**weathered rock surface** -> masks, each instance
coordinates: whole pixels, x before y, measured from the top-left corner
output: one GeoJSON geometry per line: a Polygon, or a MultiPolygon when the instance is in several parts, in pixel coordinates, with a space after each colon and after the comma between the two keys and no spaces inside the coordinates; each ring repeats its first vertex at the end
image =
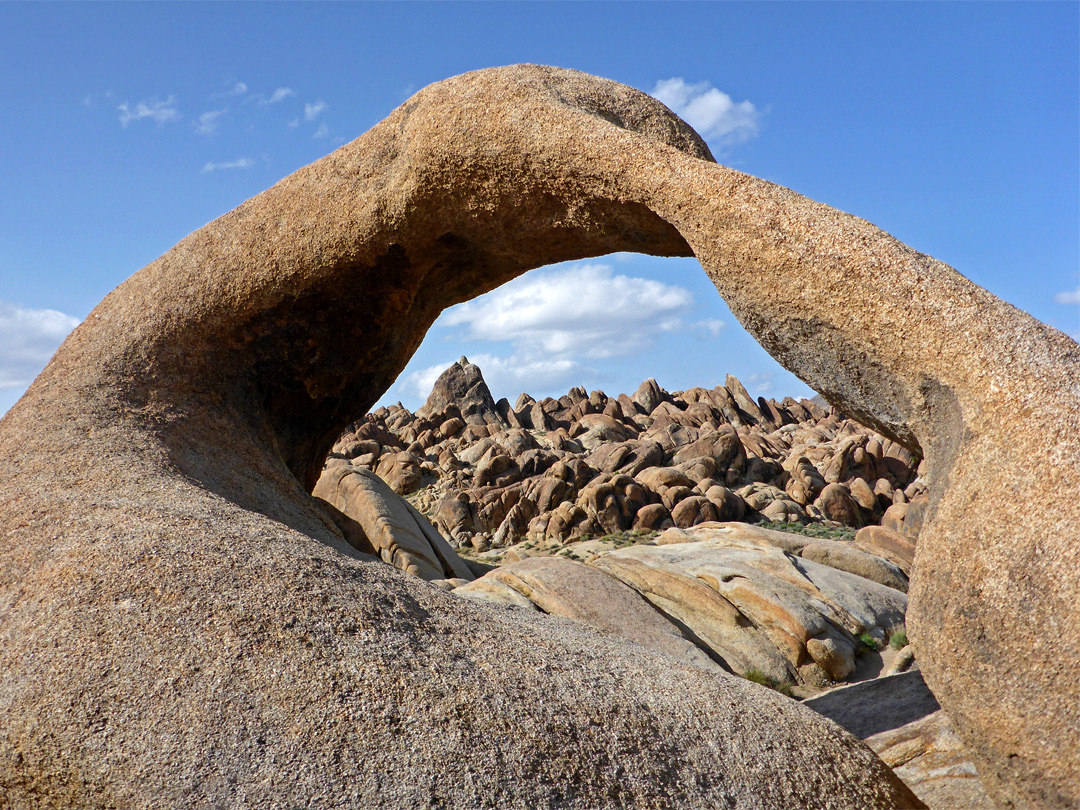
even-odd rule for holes
{"type": "MultiPolygon", "coordinates": [[[[669,522],[684,529],[704,522],[738,520],[813,523],[852,528],[882,520],[897,488],[917,494],[926,490],[914,457],[905,450],[888,469],[882,461],[895,443],[840,415],[814,417],[808,407],[763,399],[755,417],[740,409],[726,387],[669,393],[650,378],[633,395],[613,399],[601,391],[538,401],[522,393],[516,410],[507,404],[502,412],[510,425],[542,425],[525,429],[490,423],[463,431],[459,405],[439,392],[452,386],[438,383],[424,408],[414,414],[399,406],[379,409],[355,423],[336,441],[331,460],[346,458],[354,466],[379,472],[398,493],[409,495],[455,547],[464,552],[505,548],[523,542],[566,543],[632,528],[663,529],[669,522]],[[381,435],[383,444],[364,439],[381,435]],[[539,408],[544,420],[529,415],[539,408]]],[[[467,391],[487,390],[480,369],[469,363],[467,391]]],[[[459,380],[463,367],[460,361],[448,368],[441,379],[459,380]]],[[[892,513],[889,524],[908,532],[902,516],[892,513]]],[[[727,385],[737,393],[746,389],[730,374],[727,385]]]]}
{"type": "Polygon", "coordinates": [[[491,424],[505,424],[499,413],[494,400],[477,366],[469,362],[465,356],[450,366],[439,376],[425,404],[417,413],[422,416],[434,413],[441,413],[451,406],[456,408],[466,424],[484,425],[491,424]]]}
{"type": "MultiPolygon", "coordinates": [[[[834,541],[818,540],[736,523],[702,525],[688,530],[670,529],[651,543],[616,549],[598,549],[585,565],[558,557],[533,558],[496,569],[478,581],[493,580],[511,586],[545,612],[578,620],[672,655],[671,638],[678,638],[680,650],[698,645],[697,655],[743,677],[756,670],[778,685],[821,687],[844,679],[854,671],[856,654],[863,654],[857,639],[862,634],[884,641],[891,629],[903,623],[907,600],[902,591],[866,578],[866,573],[905,580],[883,560],[834,541]]],[[[467,596],[484,589],[470,584],[454,591],[467,596]]]]}
{"type": "Polygon", "coordinates": [[[332,506],[335,521],[345,537],[358,550],[376,554],[386,563],[427,580],[458,578],[471,581],[474,577],[466,562],[458,556],[426,518],[393,492],[378,476],[339,461],[325,469],[312,494],[332,506]]]}
{"type": "Polygon", "coordinates": [[[918,670],[841,687],[819,696],[812,697],[804,701],[804,705],[827,717],[862,739],[894,730],[934,714],[941,709],[918,670]]]}
{"type": "Polygon", "coordinates": [[[866,741],[904,780],[927,805],[930,810],[991,810],[994,806],[985,790],[969,751],[957,735],[947,715],[940,711],[896,729],[867,737],[866,741]]]}
{"type": "Polygon", "coordinates": [[[958,738],[950,722],[925,684],[920,672],[915,671],[843,687],[805,701],[804,705],[824,715],[867,742],[904,780],[932,810],[990,810],[993,806],[980,781],[969,751],[958,738]]]}
{"type": "MultiPolygon", "coordinates": [[[[903,296],[902,314],[924,324],[918,304],[974,296],[987,318],[1001,305],[861,222],[712,164],[701,140],[653,98],[613,83],[550,68],[512,67],[461,76],[422,90],[372,131],[194,233],[110,294],[71,335],[22,400],[0,422],[0,707],[0,794],[10,806],[407,806],[902,807],[919,802],[866,747],[842,730],[770,691],[565,621],[459,598],[356,552],[310,491],[337,436],[389,386],[441,309],[541,264],[623,250],[699,256],[733,306],[774,351],[816,383],[828,381],[840,335],[857,334],[873,374],[838,372],[830,392],[910,443],[923,436],[916,398],[873,335],[893,335],[890,308],[863,301],[863,268],[875,267],[873,289],[903,296]],[[773,315],[779,289],[813,297],[783,310],[820,318],[804,336],[813,364],[775,345],[790,321],[773,315]],[[810,303],[843,299],[874,313],[874,330],[843,314],[841,329],[810,303]],[[906,275],[918,268],[954,292],[910,295],[906,275]],[[777,250],[816,270],[794,286],[773,281],[792,267],[777,250]],[[843,278],[843,297],[821,294],[833,278],[843,278]]],[[[1009,329],[1009,348],[1026,352],[1035,326],[1009,329]]],[[[416,454],[435,431],[418,433],[400,451],[416,454]]],[[[484,507],[510,510],[514,498],[503,491],[484,507]]],[[[1030,784],[1004,770],[1000,792],[1030,784]]],[[[1054,390],[1037,390],[1039,407],[1056,410],[1054,390]]],[[[954,342],[940,357],[980,357],[954,342]]],[[[1059,339],[1045,331],[1040,345],[1062,352],[1059,339]]],[[[1060,360],[1049,357],[1055,389],[1061,384],[1060,360]]],[[[387,435],[371,430],[359,439],[386,444],[387,435]]],[[[1039,584],[1046,568],[1030,562],[1029,575],[1039,584]]],[[[983,755],[990,760],[1003,748],[992,738],[983,755]]],[[[952,469],[950,487],[963,486],[963,469],[952,469]]],[[[1067,778],[1043,783],[1062,796],[1067,778]]],[[[1007,376],[995,401],[1013,396],[1007,376]]],[[[1025,698],[1014,683],[999,694],[1025,698]]],[[[1007,356],[988,339],[996,363],[1007,356]]]]}
{"type": "MultiPolygon", "coordinates": [[[[47,805],[154,803],[281,805],[324,795],[327,804],[708,805],[728,799],[761,806],[881,806],[910,798],[858,743],[762,691],[582,629],[472,603],[360,559],[309,493],[337,436],[388,388],[440,310],[543,264],[619,251],[696,256],[735,315],[774,357],[849,414],[922,457],[932,497],[909,508],[923,522],[911,578],[908,627],[928,683],[969,747],[989,793],[1001,805],[1068,808],[1080,802],[1080,578],[1076,578],[1080,500],[1042,497],[1073,490],[1080,464],[1080,346],[866,222],[711,162],[703,141],[653,99],[620,85],[553,68],[512,67],[461,76],[422,90],[372,131],[194,233],[109,295],[72,335],[0,426],[0,691],[6,722],[0,738],[0,785],[11,803],[47,805]],[[798,750],[797,768],[775,766],[775,750],[798,750]],[[493,764],[493,746],[515,774],[493,764]]],[[[694,428],[666,414],[665,452],[694,428]]],[[[864,462],[856,446],[825,482],[864,462]]],[[[903,453],[880,458],[887,474],[903,453]]],[[[510,509],[503,492],[486,506],[510,509]]]]}
{"type": "MultiPolygon", "coordinates": [[[[516,591],[545,613],[575,620],[711,671],[719,669],[706,654],[692,643],[670,622],[666,620],[633,590],[607,574],[579,562],[559,557],[544,557],[525,560],[501,567],[483,577],[504,584],[516,591]]],[[[468,586],[455,590],[465,596],[470,593],[468,586]]]]}

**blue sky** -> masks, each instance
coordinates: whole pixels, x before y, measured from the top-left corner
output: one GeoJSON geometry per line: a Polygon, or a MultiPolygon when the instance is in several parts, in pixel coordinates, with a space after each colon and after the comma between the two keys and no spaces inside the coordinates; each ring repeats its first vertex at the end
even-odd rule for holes
{"type": "MultiPolygon", "coordinates": [[[[111,289],[185,236],[288,174],[358,136],[423,85],[467,70],[520,62],[546,63],[588,71],[655,93],[704,133],[720,161],[867,219],[918,249],[930,253],[1006,300],[1076,337],[1080,334],[1080,4],[1074,3],[644,3],[123,4],[0,4],[0,155],[0,413],[12,405],[61,339],[111,289]]],[[[486,297],[445,312],[387,399],[417,408],[436,368],[464,354],[481,364],[496,396],[559,394],[575,384],[619,394],[653,375],[668,389],[717,384],[731,371],[759,395],[806,395],[808,389],[780,368],[742,331],[694,261],[615,256],[532,273],[486,297]]]]}

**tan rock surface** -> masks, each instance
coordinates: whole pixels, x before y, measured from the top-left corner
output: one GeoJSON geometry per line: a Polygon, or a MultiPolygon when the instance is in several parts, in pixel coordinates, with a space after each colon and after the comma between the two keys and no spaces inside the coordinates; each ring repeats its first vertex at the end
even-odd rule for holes
{"type": "Polygon", "coordinates": [[[346,538],[361,551],[366,551],[364,541],[387,563],[428,580],[455,577],[470,580],[474,578],[467,565],[446,542],[427,518],[394,493],[392,489],[376,475],[342,462],[326,468],[316,485],[312,495],[328,503],[356,525],[364,536],[359,543],[350,536],[350,526],[338,524],[346,538]]]}
{"type": "MultiPolygon", "coordinates": [[[[787,662],[789,672],[770,676],[782,681],[811,683],[841,679],[851,672],[856,648],[854,637],[862,633],[883,637],[887,628],[902,622],[908,599],[901,592],[838,569],[801,559],[797,565],[781,548],[742,524],[705,525],[686,531],[671,528],[657,539],[658,546],[633,546],[607,554],[594,564],[619,575],[611,567],[624,559],[703,582],[722,597],[741,615],[741,621],[717,623],[735,633],[746,632],[747,625],[767,637],[787,662]],[[823,671],[802,668],[816,663],[823,671]]],[[[749,660],[749,666],[764,670],[772,662],[749,660]]],[[[731,667],[743,673],[736,662],[731,667]]]]}
{"type": "Polygon", "coordinates": [[[956,734],[951,722],[946,714],[940,710],[907,725],[867,737],[866,741],[904,780],[927,805],[930,810],[991,810],[994,806],[984,788],[970,753],[956,734]]]}
{"type": "MultiPolygon", "coordinates": [[[[356,564],[310,552],[314,538],[351,550],[307,496],[335,439],[394,379],[439,311],[541,264],[623,250],[697,257],[737,317],[773,355],[836,405],[924,456],[931,497],[914,510],[922,525],[912,578],[908,626],[929,683],[970,748],[991,795],[1003,805],[1065,807],[1080,802],[1080,581],[1076,574],[1080,502],[1070,498],[1045,508],[1041,493],[1071,491],[1080,465],[1080,346],[869,224],[781,188],[711,163],[701,140],[651,99],[619,85],[552,69],[515,67],[459,77],[423,90],[367,134],[198,231],[113,292],[74,333],[20,403],[0,423],[2,469],[4,705],[11,719],[0,760],[7,782],[38,773],[35,791],[105,791],[106,777],[72,775],[72,763],[86,761],[160,791],[211,788],[223,775],[209,763],[191,779],[164,763],[205,762],[206,739],[186,750],[186,737],[155,750],[153,774],[131,766],[142,722],[149,722],[148,691],[104,679],[97,665],[107,650],[119,673],[152,671],[134,650],[132,615],[97,614],[103,605],[167,598],[207,621],[199,631],[169,632],[153,613],[162,672],[176,673],[184,651],[210,650],[191,666],[226,677],[222,626],[209,618],[241,619],[222,606],[233,593],[244,606],[281,597],[241,575],[214,591],[214,609],[198,600],[227,564],[309,570],[318,558],[340,573],[356,564]],[[72,729],[98,728],[101,706],[116,707],[129,736],[89,737],[72,729]],[[80,626],[91,612],[101,652],[93,653],[80,626]],[[141,589],[165,576],[172,590],[159,596],[141,589]]],[[[241,721],[205,690],[223,682],[204,675],[192,686],[179,673],[165,718],[181,718],[180,706],[219,706],[206,734],[225,734],[241,721]]],[[[297,733],[314,735],[303,750],[325,751],[326,725],[305,714],[297,733]]],[[[639,798],[656,786],[645,756],[640,777],[626,777],[639,798]]],[[[315,752],[291,773],[332,773],[315,752]]],[[[345,605],[346,572],[323,580],[345,605]]],[[[909,462],[892,446],[880,461],[909,462]]],[[[679,766],[724,771],[684,757],[679,766]]],[[[384,585],[400,595],[416,585],[384,585]]],[[[689,733],[656,730],[662,740],[689,733]]],[[[909,484],[903,497],[922,498],[909,484]]]]}
{"type": "Polygon", "coordinates": [[[501,567],[485,576],[514,589],[547,614],[573,619],[610,634],[616,634],[641,645],[710,671],[716,671],[720,668],[700,649],[688,640],[674,624],[664,618],[634,590],[600,569],[561,557],[542,557],[514,563],[501,567]]]}
{"type": "Polygon", "coordinates": [[[840,688],[805,701],[804,705],[824,715],[867,742],[904,780],[932,810],[990,810],[993,806],[983,787],[968,750],[958,738],[949,720],[927,688],[919,672],[909,672],[840,688]]]}
{"type": "MultiPolygon", "coordinates": [[[[893,311],[873,306],[875,330],[819,310],[826,300],[861,302],[869,266],[900,279],[871,289],[903,297],[902,316],[926,323],[910,290],[915,270],[952,291],[928,297],[931,307],[976,299],[987,318],[1001,304],[862,223],[711,163],[700,139],[652,98],[611,82],[549,68],[512,67],[461,76],[422,90],[373,130],[194,233],[110,294],[72,334],[22,400],[0,422],[0,670],[0,795],[12,806],[407,806],[902,807],[919,803],[860,742],[779,695],[572,624],[459,598],[357,554],[310,492],[337,436],[391,384],[440,310],[542,264],[624,250],[700,257],[739,315],[774,352],[817,384],[836,372],[830,351],[856,330],[874,374],[840,372],[830,394],[864,404],[881,425],[913,443],[933,423],[918,410],[927,399],[959,419],[974,399],[946,373],[920,388],[892,364],[893,311]],[[793,264],[819,268],[796,286],[773,282],[793,264]],[[773,317],[775,305],[814,321],[773,317]],[[820,295],[840,276],[844,296],[820,295]],[[775,299],[806,294],[806,305],[775,299]]],[[[1045,329],[1040,341],[1055,384],[1031,402],[1054,411],[1064,341],[1045,329]]],[[[1022,321],[1008,338],[1014,357],[1029,355],[1037,327],[1022,321]]],[[[971,340],[1014,373],[993,339],[975,331],[971,340]]],[[[1027,565],[1036,585],[1057,555],[1027,565]]],[[[983,356],[953,342],[942,358],[983,356]]],[[[945,567],[944,574],[969,583],[970,566],[945,567]]],[[[1002,693],[1026,707],[1024,690],[1013,682],[1002,693]]],[[[996,397],[1013,397],[1014,381],[1005,375],[996,397]]],[[[1047,538],[1039,531],[1012,531],[1010,554],[1018,537],[1047,538]]],[[[963,712],[965,690],[958,680],[952,704],[963,712]]],[[[982,753],[991,760],[1004,749],[992,738],[982,753]]],[[[1025,787],[1006,772],[1000,790],[1025,787]]],[[[1055,776],[1046,789],[1064,792],[1069,782],[1055,776]]],[[[943,685],[950,652],[938,650],[943,685]]]]}

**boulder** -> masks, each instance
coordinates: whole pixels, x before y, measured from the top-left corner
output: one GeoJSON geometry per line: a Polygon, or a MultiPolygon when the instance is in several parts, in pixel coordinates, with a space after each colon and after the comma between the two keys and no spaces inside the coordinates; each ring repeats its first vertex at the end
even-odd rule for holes
{"type": "Polygon", "coordinates": [[[846,526],[857,528],[864,525],[858,504],[843,485],[836,483],[829,483],[821,492],[814,504],[827,519],[840,523],[846,526]]]}
{"type": "MultiPolygon", "coordinates": [[[[751,625],[766,636],[789,666],[786,677],[774,670],[771,677],[814,684],[841,678],[849,673],[857,635],[867,633],[883,639],[887,630],[902,621],[908,601],[903,593],[838,568],[817,563],[806,557],[795,564],[789,555],[791,547],[780,533],[730,522],[683,530],[670,529],[657,539],[658,546],[633,546],[602,557],[596,564],[609,567],[612,560],[630,557],[646,565],[697,578],[711,587],[745,616],[743,626],[751,625]],[[822,643],[807,647],[812,638],[822,643]]],[[[792,544],[807,538],[793,537],[792,544]]]]}
{"type": "Polygon", "coordinates": [[[397,494],[402,495],[409,494],[419,488],[423,480],[423,473],[419,457],[415,453],[405,451],[385,454],[380,458],[375,471],[397,494]]]}
{"type": "Polygon", "coordinates": [[[744,417],[749,417],[751,422],[756,424],[766,421],[757,404],[750,396],[741,382],[734,375],[727,374],[725,382],[725,387],[744,417]]]}
{"type": "Polygon", "coordinates": [[[476,425],[498,424],[507,425],[500,413],[478,366],[470,362],[463,356],[441,373],[425,403],[417,413],[418,417],[439,413],[451,405],[456,406],[462,418],[466,423],[476,425]]]}
{"type": "Polygon", "coordinates": [[[368,471],[340,463],[328,467],[318,481],[312,494],[334,507],[333,514],[347,539],[361,551],[372,551],[390,565],[428,580],[455,577],[470,581],[474,578],[467,565],[441,536],[429,520],[398,495],[378,476],[368,471]]]}
{"type": "Polygon", "coordinates": [[[856,533],[853,543],[857,548],[888,560],[900,568],[906,576],[910,576],[910,572],[914,563],[915,545],[911,540],[896,532],[881,526],[865,526],[856,533]]]}
{"type": "Polygon", "coordinates": [[[637,390],[631,397],[632,402],[639,406],[644,414],[651,414],[653,410],[663,402],[669,399],[668,395],[658,384],[655,379],[650,378],[641,383],[637,390]]]}
{"type": "Polygon", "coordinates": [[[527,598],[545,613],[570,619],[587,624],[604,632],[624,637],[640,645],[660,652],[689,664],[714,672],[720,669],[705,653],[687,639],[679,629],[660,614],[634,590],[603,571],[563,557],[531,558],[501,567],[485,576],[509,586],[527,598]]]}
{"type": "Polygon", "coordinates": [[[939,710],[927,716],[895,729],[884,731],[866,738],[866,743],[878,753],[930,808],[974,810],[994,810],[995,805],[987,793],[976,768],[971,750],[962,742],[945,712],[939,710]]]}
{"type": "Polygon", "coordinates": [[[632,528],[653,531],[660,531],[673,526],[674,522],[668,509],[662,504],[649,504],[639,509],[635,517],[632,528]]]}
{"type": "Polygon", "coordinates": [[[717,521],[718,517],[716,509],[710,500],[702,496],[691,495],[680,499],[671,511],[672,521],[680,528],[688,528],[704,522],[717,521]]]}

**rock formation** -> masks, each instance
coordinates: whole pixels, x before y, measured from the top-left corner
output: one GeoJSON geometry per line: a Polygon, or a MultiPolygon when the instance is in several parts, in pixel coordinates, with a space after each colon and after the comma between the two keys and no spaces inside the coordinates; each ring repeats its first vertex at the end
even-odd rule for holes
{"type": "Polygon", "coordinates": [[[426,405],[414,415],[399,405],[376,410],[355,423],[337,440],[316,494],[326,498],[334,485],[325,481],[331,467],[345,459],[355,469],[375,471],[429,517],[445,538],[462,552],[496,550],[484,560],[492,563],[502,556],[496,552],[524,543],[544,547],[627,530],[657,530],[730,520],[829,523],[850,528],[874,528],[878,544],[908,547],[905,570],[910,571],[912,544],[896,534],[913,530],[905,520],[910,501],[925,501],[926,484],[918,474],[918,459],[904,447],[838,414],[823,415],[808,401],[785,404],[761,398],[749,414],[750,398],[740,382],[730,375],[724,386],[670,393],[649,379],[632,398],[574,389],[558,399],[536,400],[522,393],[517,409],[504,404],[501,421],[487,421],[495,408],[479,367],[458,361],[442,373],[426,405]],[[487,411],[453,401],[446,390],[483,391],[483,399],[468,394],[470,401],[492,401],[487,411]],[[469,407],[476,422],[467,426],[460,415],[469,407]],[[469,385],[454,385],[469,367],[469,385]],[[890,530],[877,526],[887,514],[890,530]]]}
{"type": "Polygon", "coordinates": [[[1073,498],[1043,507],[1040,492],[1067,491],[1080,468],[1080,346],[863,221],[714,163],[700,138],[654,99],[614,83],[558,69],[522,66],[468,74],[425,88],[367,133],[189,236],[112,292],[71,335],[22,400],[0,421],[0,706],[0,789],[13,806],[167,805],[610,806],[886,807],[917,801],[859,741],[781,697],[731,677],[551,618],[465,601],[356,553],[311,492],[334,440],[388,388],[440,311],[540,265],[620,251],[696,256],[735,314],[774,356],[847,412],[925,457],[932,494],[912,573],[909,623],[930,686],[972,750],[990,793],[1000,804],[1070,806],[1078,801],[1080,585],[1075,575],[1080,506],[1073,498]]]}
{"type": "Polygon", "coordinates": [[[464,597],[522,605],[509,589],[545,613],[571,618],[687,660],[704,661],[744,677],[757,673],[784,690],[797,686],[805,696],[852,675],[867,637],[882,647],[892,630],[903,625],[908,598],[897,586],[903,578],[895,568],[881,558],[833,540],[812,538],[738,523],[709,523],[686,530],[670,529],[654,539],[633,544],[583,543],[554,556],[536,556],[509,563],[453,591],[464,597]]]}
{"type": "Polygon", "coordinates": [[[989,810],[993,807],[980,782],[969,753],[958,739],[952,726],[925,685],[919,672],[907,672],[840,688],[803,702],[867,742],[933,810],[989,810]]]}
{"type": "Polygon", "coordinates": [[[444,412],[450,404],[457,408],[461,418],[469,425],[505,424],[499,417],[495,403],[478,367],[463,357],[443,372],[437,380],[425,404],[418,412],[421,416],[433,413],[444,412]]]}

